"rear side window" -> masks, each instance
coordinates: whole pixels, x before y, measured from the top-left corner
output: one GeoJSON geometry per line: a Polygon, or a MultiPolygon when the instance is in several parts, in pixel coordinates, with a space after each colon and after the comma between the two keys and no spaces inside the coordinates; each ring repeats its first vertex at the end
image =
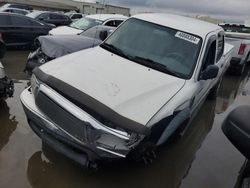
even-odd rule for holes
{"type": "Polygon", "coordinates": [[[16,26],[31,26],[32,25],[30,20],[25,18],[25,17],[12,16],[11,19],[12,24],[16,26]]]}
{"type": "Polygon", "coordinates": [[[66,20],[68,18],[66,16],[58,14],[51,14],[50,17],[52,19],[62,20],[66,20]]]}
{"type": "Polygon", "coordinates": [[[117,27],[124,21],[120,20],[112,20],[110,21],[109,21],[104,25],[112,27],[117,27]]]}
{"type": "Polygon", "coordinates": [[[218,62],[221,58],[223,54],[224,50],[224,34],[223,33],[219,33],[218,36],[218,40],[217,53],[217,57],[216,61],[218,62]]]}
{"type": "Polygon", "coordinates": [[[80,14],[75,14],[70,18],[74,19],[78,19],[82,18],[82,15],[80,14]]]}
{"type": "Polygon", "coordinates": [[[0,26],[11,25],[10,18],[8,15],[0,15],[0,26]]]}
{"type": "Polygon", "coordinates": [[[39,16],[38,17],[38,18],[42,18],[44,20],[49,20],[50,19],[50,15],[48,13],[44,13],[39,16]]]}

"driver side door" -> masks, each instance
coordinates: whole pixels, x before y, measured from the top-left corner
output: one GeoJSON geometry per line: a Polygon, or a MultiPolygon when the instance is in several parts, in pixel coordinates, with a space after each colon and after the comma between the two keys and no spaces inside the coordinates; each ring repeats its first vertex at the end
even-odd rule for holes
{"type": "Polygon", "coordinates": [[[206,46],[206,50],[203,58],[201,67],[199,73],[197,84],[197,91],[195,95],[194,104],[194,108],[195,108],[201,104],[203,100],[204,100],[211,88],[211,87],[216,80],[218,78],[214,79],[202,80],[201,77],[204,72],[209,65],[214,65],[216,61],[216,53],[217,45],[216,41],[217,37],[215,34],[208,39],[208,42],[206,46]]]}

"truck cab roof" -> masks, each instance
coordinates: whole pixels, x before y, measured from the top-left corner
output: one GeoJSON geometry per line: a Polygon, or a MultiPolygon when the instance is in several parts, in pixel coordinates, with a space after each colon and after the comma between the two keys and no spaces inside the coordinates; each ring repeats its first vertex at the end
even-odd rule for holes
{"type": "Polygon", "coordinates": [[[217,25],[203,21],[193,18],[177,15],[162,13],[152,13],[148,14],[139,14],[132,17],[136,18],[153,23],[176,29],[190,33],[201,37],[204,39],[208,33],[218,30],[222,30],[222,28],[217,25]]]}

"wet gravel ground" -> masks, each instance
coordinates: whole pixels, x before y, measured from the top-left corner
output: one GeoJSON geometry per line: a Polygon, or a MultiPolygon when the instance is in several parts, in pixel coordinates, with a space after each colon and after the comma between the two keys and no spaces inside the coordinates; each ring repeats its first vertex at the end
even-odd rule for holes
{"type": "Polygon", "coordinates": [[[5,100],[0,100],[0,188],[81,188],[115,188],[119,187],[146,188],[173,188],[178,187],[189,188],[233,188],[237,181],[238,173],[244,162],[244,157],[234,148],[223,134],[221,130],[221,125],[227,113],[238,105],[246,104],[250,104],[250,94],[249,67],[242,77],[232,76],[226,75],[222,83],[217,100],[205,102],[184,136],[174,138],[158,151],[157,159],[153,164],[146,166],[142,164],[129,161],[116,162],[108,165],[104,165],[96,172],[87,171],[59,154],[53,151],[47,146],[42,144],[41,140],[32,132],[27,123],[19,98],[20,93],[27,87],[29,77],[22,72],[28,55],[28,51],[10,51],[2,61],[8,73],[15,81],[15,97],[5,100]]]}

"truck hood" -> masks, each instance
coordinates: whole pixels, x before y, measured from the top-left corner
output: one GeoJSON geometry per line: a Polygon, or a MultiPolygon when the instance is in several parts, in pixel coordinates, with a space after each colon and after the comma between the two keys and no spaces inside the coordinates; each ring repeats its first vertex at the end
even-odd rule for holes
{"type": "Polygon", "coordinates": [[[40,43],[42,51],[46,55],[51,58],[56,58],[78,51],[99,45],[102,41],[97,39],[87,37],[78,35],[58,35],[54,36],[49,35],[45,36],[40,36],[38,39],[40,43]]]}
{"type": "Polygon", "coordinates": [[[83,30],[81,30],[67,26],[61,26],[56,28],[55,28],[49,31],[49,34],[52,35],[75,35],[79,34],[83,32],[83,30]]]}
{"type": "Polygon", "coordinates": [[[120,115],[143,125],[146,125],[149,120],[184,86],[185,80],[157,71],[141,65],[111,53],[98,46],[98,47],[88,49],[65,56],[52,61],[40,67],[41,71],[56,78],[90,96],[99,102],[108,107],[120,115]]]}

